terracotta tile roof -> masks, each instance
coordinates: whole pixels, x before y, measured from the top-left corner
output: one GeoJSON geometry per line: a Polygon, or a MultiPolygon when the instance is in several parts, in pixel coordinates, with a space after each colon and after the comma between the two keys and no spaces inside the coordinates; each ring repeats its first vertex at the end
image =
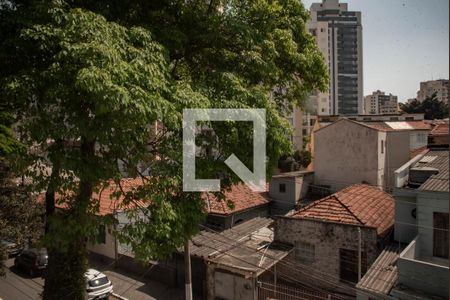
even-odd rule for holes
{"type": "MultiPolygon", "coordinates": [[[[121,195],[117,198],[113,196],[113,193],[121,191],[119,186],[115,182],[110,182],[110,185],[97,193],[93,193],[92,200],[99,202],[99,210],[98,215],[105,215],[112,214],[118,210],[123,210],[128,208],[132,208],[138,206],[142,207],[148,205],[149,201],[135,200],[134,203],[130,203],[126,206],[123,202],[125,196],[121,195]]],[[[144,184],[142,178],[125,178],[121,180],[121,187],[125,193],[129,192],[144,184]]]]}
{"type": "MultiPolygon", "coordinates": [[[[203,196],[208,213],[226,215],[263,205],[267,205],[270,201],[267,193],[255,192],[244,184],[235,184],[230,191],[225,191],[226,200],[219,201],[213,194],[208,193],[204,193],[203,196]],[[229,207],[228,203],[231,203],[233,207],[229,207]]],[[[149,201],[138,200],[125,206],[123,203],[124,197],[122,194],[119,198],[113,196],[115,192],[121,192],[119,187],[115,182],[111,181],[109,186],[98,192],[93,192],[92,200],[98,202],[99,208],[97,215],[104,216],[113,213],[118,210],[122,210],[133,207],[137,205],[142,206],[148,205],[149,201]]],[[[137,188],[143,184],[142,178],[125,178],[121,180],[121,185],[125,193],[137,188]]],[[[38,202],[45,202],[45,193],[38,195],[38,202]]],[[[68,207],[66,203],[61,204],[57,204],[57,208],[64,209],[68,207]]],[[[57,194],[56,198],[59,198],[57,194]]]]}
{"type": "Polygon", "coordinates": [[[413,130],[430,130],[431,128],[430,124],[428,124],[422,120],[418,120],[414,121],[365,121],[359,122],[365,125],[381,131],[392,131],[413,130]]]}
{"type": "Polygon", "coordinates": [[[442,123],[440,124],[435,124],[431,132],[431,135],[434,136],[442,136],[449,135],[449,124],[442,123]]]}
{"type": "MultiPolygon", "coordinates": [[[[92,200],[98,204],[98,211],[95,215],[103,216],[107,215],[112,214],[116,211],[118,211],[129,208],[135,207],[136,205],[141,206],[145,206],[147,202],[140,200],[136,200],[132,203],[125,205],[123,202],[125,196],[121,195],[117,198],[113,194],[120,191],[120,187],[113,181],[110,181],[109,186],[102,189],[97,192],[94,192],[92,196],[92,200]]],[[[142,178],[125,178],[121,180],[121,185],[125,193],[131,191],[136,188],[143,184],[142,178]]],[[[62,203],[58,203],[58,201],[61,197],[57,193],[56,198],[56,207],[60,209],[67,209],[68,205],[66,202],[62,203]]],[[[38,201],[42,203],[45,202],[45,193],[38,194],[38,201]]]]}
{"type": "Polygon", "coordinates": [[[427,150],[427,146],[425,146],[415,149],[411,150],[410,153],[410,158],[413,158],[427,150]]]}
{"type": "Polygon", "coordinates": [[[364,184],[357,184],[348,187],[338,192],[327,197],[314,202],[292,214],[291,217],[296,218],[308,218],[347,224],[362,225],[376,228],[378,235],[382,236],[386,234],[394,224],[394,218],[395,210],[394,199],[387,193],[375,187],[364,184]]]}
{"type": "Polygon", "coordinates": [[[207,208],[208,213],[212,213],[216,214],[227,215],[237,212],[241,211],[258,206],[267,205],[270,201],[266,193],[256,192],[252,191],[247,185],[242,183],[231,186],[231,190],[224,193],[226,200],[219,201],[214,195],[210,193],[206,193],[203,195],[207,208]],[[227,201],[233,203],[234,208],[230,208],[227,201]]]}
{"type": "Polygon", "coordinates": [[[416,121],[406,121],[407,124],[411,126],[414,130],[430,130],[431,128],[431,126],[422,120],[418,120],[416,121]]]}

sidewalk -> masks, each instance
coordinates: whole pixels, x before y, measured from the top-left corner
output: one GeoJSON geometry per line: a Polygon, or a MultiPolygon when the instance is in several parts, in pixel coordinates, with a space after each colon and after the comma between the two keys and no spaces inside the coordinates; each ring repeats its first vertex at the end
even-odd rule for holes
{"type": "Polygon", "coordinates": [[[170,287],[160,283],[138,275],[124,271],[123,270],[106,265],[94,260],[90,262],[92,268],[94,268],[106,274],[113,284],[114,295],[109,299],[122,299],[139,300],[162,299],[184,300],[184,290],[170,287]]]}

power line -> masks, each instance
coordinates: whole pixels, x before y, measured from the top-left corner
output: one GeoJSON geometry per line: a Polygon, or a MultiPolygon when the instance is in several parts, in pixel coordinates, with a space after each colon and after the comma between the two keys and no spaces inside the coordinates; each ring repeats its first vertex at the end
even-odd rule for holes
{"type": "MultiPolygon", "coordinates": [[[[355,283],[341,279],[324,272],[321,272],[316,269],[312,269],[311,267],[301,264],[305,268],[309,269],[313,272],[322,274],[322,276],[329,277],[334,279],[338,282],[343,282],[351,285],[349,286],[343,286],[344,290],[347,289],[351,289],[357,291],[361,291],[351,286],[355,284],[355,283]]],[[[298,269],[298,265],[292,263],[287,261],[279,260],[278,258],[268,255],[266,256],[274,260],[278,263],[287,267],[295,271],[295,272],[299,272],[303,273],[302,269],[298,269]]],[[[315,276],[310,273],[304,274],[306,275],[325,282],[330,285],[335,286],[339,286],[341,285],[335,282],[328,281],[323,277],[319,277],[315,276]]],[[[237,247],[243,246],[250,250],[258,252],[258,250],[253,248],[246,245],[237,245],[237,247]]],[[[225,238],[229,239],[228,237],[216,231],[205,226],[202,226],[218,234],[223,236],[225,238]]],[[[212,237],[208,237],[216,241],[220,241],[212,237]]],[[[234,257],[231,254],[227,253],[225,254],[234,257]]],[[[210,246],[205,245],[206,247],[211,248],[210,246]]],[[[247,264],[251,264],[245,260],[247,264]]],[[[298,281],[294,279],[294,282],[298,282],[298,281]]]]}

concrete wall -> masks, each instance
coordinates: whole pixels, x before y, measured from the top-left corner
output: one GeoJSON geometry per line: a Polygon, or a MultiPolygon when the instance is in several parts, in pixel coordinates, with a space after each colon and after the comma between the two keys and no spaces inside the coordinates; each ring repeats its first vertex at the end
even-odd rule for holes
{"type": "Polygon", "coordinates": [[[381,160],[379,136],[381,132],[356,123],[348,120],[341,120],[315,132],[314,143],[314,162],[315,184],[331,186],[332,190],[336,191],[346,186],[364,181],[372,185],[380,185],[379,181],[383,172],[384,160],[381,160]]]}
{"type": "Polygon", "coordinates": [[[417,197],[417,210],[418,230],[420,238],[420,256],[433,256],[433,231],[432,227],[434,226],[433,221],[433,213],[436,212],[449,213],[449,193],[429,192],[420,192],[417,197]]]}
{"type": "Polygon", "coordinates": [[[94,253],[104,256],[108,258],[114,259],[116,258],[117,248],[115,236],[112,233],[112,228],[113,227],[109,226],[105,228],[105,243],[88,243],[87,246],[87,250],[94,253]]]}
{"type": "Polygon", "coordinates": [[[416,196],[415,191],[406,190],[402,189],[394,189],[395,207],[395,214],[394,237],[395,241],[398,241],[404,243],[408,243],[414,239],[418,232],[417,227],[417,219],[416,200],[416,196]],[[413,216],[415,210],[416,217],[413,216]]]}
{"type": "MultiPolygon", "coordinates": [[[[316,285],[320,285],[326,288],[334,288],[321,281],[309,275],[327,279],[325,280],[330,284],[340,285],[340,258],[339,249],[358,250],[358,226],[319,221],[282,217],[278,217],[275,221],[275,240],[281,242],[293,244],[295,246],[296,242],[304,242],[312,244],[315,246],[314,260],[310,263],[300,262],[295,256],[295,248],[284,261],[295,262],[299,267],[292,268],[282,267],[286,264],[278,264],[276,269],[280,268],[280,273],[284,273],[297,279],[302,282],[307,282],[316,285]],[[304,270],[302,272],[295,270],[304,270]]],[[[369,267],[376,258],[378,254],[377,245],[377,236],[375,228],[361,227],[362,251],[367,254],[367,264],[369,267]]]]}
{"type": "Polygon", "coordinates": [[[254,288],[254,280],[251,276],[250,278],[245,278],[241,276],[227,272],[222,272],[218,269],[215,269],[214,275],[215,289],[215,299],[234,300],[254,300],[255,291],[254,288]]]}
{"type": "Polygon", "coordinates": [[[394,172],[399,168],[410,160],[410,149],[409,145],[410,141],[410,131],[393,131],[387,132],[386,139],[386,150],[387,154],[385,162],[385,184],[392,189],[395,185],[395,179],[394,172]]]}
{"type": "Polygon", "coordinates": [[[274,177],[270,180],[269,187],[269,195],[274,201],[282,203],[294,207],[297,202],[300,198],[301,194],[301,190],[303,179],[302,177],[280,177],[276,176],[278,177],[274,177]],[[280,184],[285,184],[285,192],[280,192],[280,184]]]}
{"type": "Polygon", "coordinates": [[[271,211],[272,215],[274,212],[278,213],[281,211],[288,211],[294,209],[296,206],[307,193],[309,188],[309,185],[313,183],[314,179],[314,174],[311,172],[302,175],[296,176],[289,176],[284,177],[278,176],[272,178],[269,184],[269,195],[272,200],[271,211]],[[284,193],[280,192],[279,184],[285,184],[286,189],[284,193]]]}
{"type": "Polygon", "coordinates": [[[430,132],[430,130],[414,130],[409,132],[410,134],[410,150],[412,150],[427,146],[428,142],[428,136],[430,132]]]}
{"type": "MultiPolygon", "coordinates": [[[[400,255],[400,256],[397,262],[398,271],[398,284],[404,285],[413,289],[417,289],[429,294],[444,297],[448,297],[449,288],[448,287],[449,277],[448,272],[449,274],[448,261],[445,266],[423,261],[416,259],[422,250],[421,248],[426,245],[421,240],[421,236],[411,242],[400,255]]],[[[395,296],[395,288],[393,293],[395,296]]]]}

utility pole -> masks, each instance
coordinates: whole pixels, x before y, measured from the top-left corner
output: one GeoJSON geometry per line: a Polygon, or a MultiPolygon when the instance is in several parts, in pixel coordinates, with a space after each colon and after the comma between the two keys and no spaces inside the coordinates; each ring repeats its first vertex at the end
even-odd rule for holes
{"type": "Polygon", "coordinates": [[[185,300],[192,300],[193,298],[192,293],[191,272],[191,267],[190,250],[189,241],[190,240],[186,239],[184,247],[185,261],[185,300]]]}
{"type": "Polygon", "coordinates": [[[361,279],[361,230],[359,226],[358,229],[358,283],[361,279]]]}

